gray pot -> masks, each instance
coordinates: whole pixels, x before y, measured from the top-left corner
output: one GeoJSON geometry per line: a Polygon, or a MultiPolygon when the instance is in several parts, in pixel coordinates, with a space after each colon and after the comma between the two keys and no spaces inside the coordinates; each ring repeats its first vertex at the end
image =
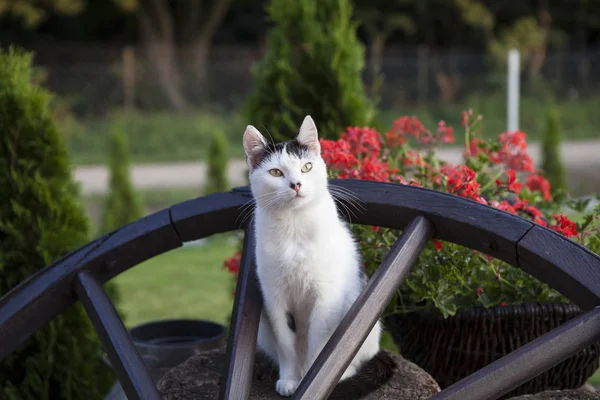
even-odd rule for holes
{"type": "MultiPolygon", "coordinates": [[[[224,346],[226,339],[226,327],[220,324],[204,320],[174,319],[154,321],[136,326],[129,331],[135,346],[142,358],[147,369],[156,384],[166,372],[199,352],[224,346]]],[[[118,382],[106,398],[115,399],[125,398],[118,382]]],[[[104,361],[110,366],[108,358],[104,355],[104,361]]]]}

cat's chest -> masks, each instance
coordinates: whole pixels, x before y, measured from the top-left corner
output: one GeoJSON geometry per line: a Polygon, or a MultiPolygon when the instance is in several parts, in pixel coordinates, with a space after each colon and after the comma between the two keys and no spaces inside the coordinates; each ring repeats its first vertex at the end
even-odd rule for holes
{"type": "Polygon", "coordinates": [[[323,253],[317,244],[310,241],[296,242],[279,237],[263,244],[259,250],[262,257],[259,257],[258,269],[259,277],[264,287],[266,285],[268,293],[280,293],[289,300],[293,298],[300,299],[315,289],[315,281],[324,282],[328,280],[327,270],[323,268],[323,253]]]}
{"type": "Polygon", "coordinates": [[[318,261],[319,255],[323,252],[322,245],[319,241],[319,237],[300,234],[284,234],[280,232],[273,231],[265,238],[266,240],[261,244],[268,259],[277,263],[292,267],[298,267],[313,262],[318,261]]]}
{"type": "Polygon", "coordinates": [[[321,266],[324,261],[331,258],[332,242],[339,236],[335,232],[336,225],[330,222],[324,213],[309,213],[305,214],[291,214],[281,218],[274,218],[268,215],[257,215],[257,244],[259,269],[280,275],[314,273],[314,270],[321,271],[321,266]]]}

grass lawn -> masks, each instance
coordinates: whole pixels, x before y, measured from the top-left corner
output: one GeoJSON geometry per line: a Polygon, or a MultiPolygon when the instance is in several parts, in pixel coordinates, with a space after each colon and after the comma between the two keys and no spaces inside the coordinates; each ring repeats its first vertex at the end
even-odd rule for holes
{"type": "Polygon", "coordinates": [[[199,185],[198,187],[188,188],[173,188],[151,189],[139,190],[138,192],[145,208],[151,212],[185,201],[196,198],[203,195],[202,189],[199,185]]]}
{"type": "Polygon", "coordinates": [[[587,381],[591,384],[597,387],[600,387],[600,371],[598,372],[597,372],[587,381]]]}
{"type": "Polygon", "coordinates": [[[127,327],[151,320],[170,318],[199,318],[224,323],[228,320],[233,302],[232,292],[233,286],[232,276],[221,268],[224,259],[235,251],[235,243],[232,239],[232,235],[219,235],[209,239],[203,244],[186,246],[155,257],[131,269],[115,278],[121,296],[120,307],[127,327]]]}
{"type": "MultiPolygon", "coordinates": [[[[154,209],[158,207],[162,208],[171,205],[198,197],[202,195],[201,187],[187,188],[167,188],[145,189],[138,189],[137,192],[145,208],[154,209]]],[[[83,197],[86,202],[98,203],[98,205],[102,205],[105,197],[105,193],[95,193],[83,197]]]]}
{"type": "MultiPolygon", "coordinates": [[[[117,111],[99,118],[76,121],[58,121],[61,129],[65,134],[75,164],[100,164],[106,162],[106,150],[110,132],[118,126],[127,134],[133,163],[181,161],[198,161],[206,159],[211,137],[215,130],[222,130],[228,138],[230,146],[230,157],[243,157],[241,141],[245,126],[252,121],[245,121],[239,111],[232,110],[214,113],[206,111],[197,111],[190,113],[161,112],[141,113],[117,111]]],[[[488,95],[474,95],[463,101],[451,104],[434,103],[381,111],[375,125],[384,132],[390,129],[394,120],[403,115],[416,115],[428,129],[434,130],[440,120],[455,128],[455,138],[457,146],[464,141],[460,124],[462,110],[470,108],[484,116],[480,125],[483,135],[489,138],[495,137],[506,129],[505,96],[504,92],[488,95]]],[[[597,128],[600,124],[600,97],[576,101],[562,100],[558,102],[562,131],[565,140],[599,137],[597,128]]],[[[547,104],[537,98],[523,97],[520,104],[520,128],[528,134],[529,141],[539,141],[545,132],[547,104]]]]}
{"type": "Polygon", "coordinates": [[[231,144],[230,157],[239,157],[243,155],[241,140],[245,126],[238,112],[212,113],[198,111],[193,113],[158,112],[148,113],[124,112],[114,112],[101,118],[80,120],[75,124],[58,121],[59,128],[64,132],[73,162],[78,165],[91,164],[102,164],[106,162],[109,136],[114,129],[121,129],[126,133],[132,161],[136,163],[180,161],[197,161],[206,159],[213,133],[217,130],[223,131],[231,144]]]}

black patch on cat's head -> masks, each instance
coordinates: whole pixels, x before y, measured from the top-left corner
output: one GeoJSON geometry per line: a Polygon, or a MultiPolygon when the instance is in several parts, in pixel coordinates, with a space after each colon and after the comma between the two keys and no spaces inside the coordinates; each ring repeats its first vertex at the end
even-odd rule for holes
{"type": "Polygon", "coordinates": [[[305,145],[300,143],[297,139],[294,139],[286,143],[286,151],[290,154],[294,155],[300,158],[304,155],[309,152],[309,148],[305,145]]]}
{"type": "Polygon", "coordinates": [[[291,313],[291,312],[287,311],[286,314],[287,324],[290,330],[294,333],[296,333],[296,325],[294,317],[291,313]]]}
{"type": "Polygon", "coordinates": [[[263,148],[261,153],[259,157],[259,161],[255,168],[259,167],[261,164],[271,156],[278,153],[282,153],[285,149],[289,154],[294,155],[300,158],[304,155],[309,152],[309,148],[305,145],[301,144],[298,140],[294,139],[287,142],[282,142],[274,144],[272,143],[267,143],[263,148]]]}

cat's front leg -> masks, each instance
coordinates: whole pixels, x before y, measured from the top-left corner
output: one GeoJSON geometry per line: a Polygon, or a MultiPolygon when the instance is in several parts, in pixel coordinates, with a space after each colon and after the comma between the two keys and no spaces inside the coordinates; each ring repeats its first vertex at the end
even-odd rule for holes
{"type": "Polygon", "coordinates": [[[277,357],[279,368],[279,379],[276,384],[276,390],[280,395],[288,397],[292,395],[296,390],[300,380],[300,372],[298,366],[295,344],[295,334],[289,325],[286,311],[279,306],[277,306],[272,309],[267,311],[273,330],[273,335],[276,341],[277,357]]]}
{"type": "MultiPolygon", "coordinates": [[[[306,360],[304,364],[304,373],[306,374],[318,356],[329,339],[332,332],[325,333],[327,332],[324,330],[320,331],[316,328],[313,328],[314,324],[311,328],[312,334],[309,333],[309,342],[306,360]]],[[[340,380],[344,380],[356,374],[357,370],[357,364],[353,361],[346,369],[340,380]]]]}
{"type": "MultiPolygon", "coordinates": [[[[304,374],[306,374],[322,350],[343,317],[343,315],[339,308],[334,305],[321,304],[316,305],[311,315],[308,333],[307,353],[303,367],[304,374]]],[[[352,362],[347,368],[341,378],[343,380],[355,375],[357,371],[357,363],[352,362]]]]}
{"type": "Polygon", "coordinates": [[[277,349],[276,341],[274,336],[273,331],[268,318],[264,309],[263,309],[261,313],[257,337],[257,348],[265,354],[274,362],[278,362],[277,349]]]}
{"type": "Polygon", "coordinates": [[[338,324],[340,319],[338,316],[337,307],[322,302],[315,304],[310,317],[307,340],[307,351],[303,366],[304,374],[306,374],[320,353],[338,324]]]}

